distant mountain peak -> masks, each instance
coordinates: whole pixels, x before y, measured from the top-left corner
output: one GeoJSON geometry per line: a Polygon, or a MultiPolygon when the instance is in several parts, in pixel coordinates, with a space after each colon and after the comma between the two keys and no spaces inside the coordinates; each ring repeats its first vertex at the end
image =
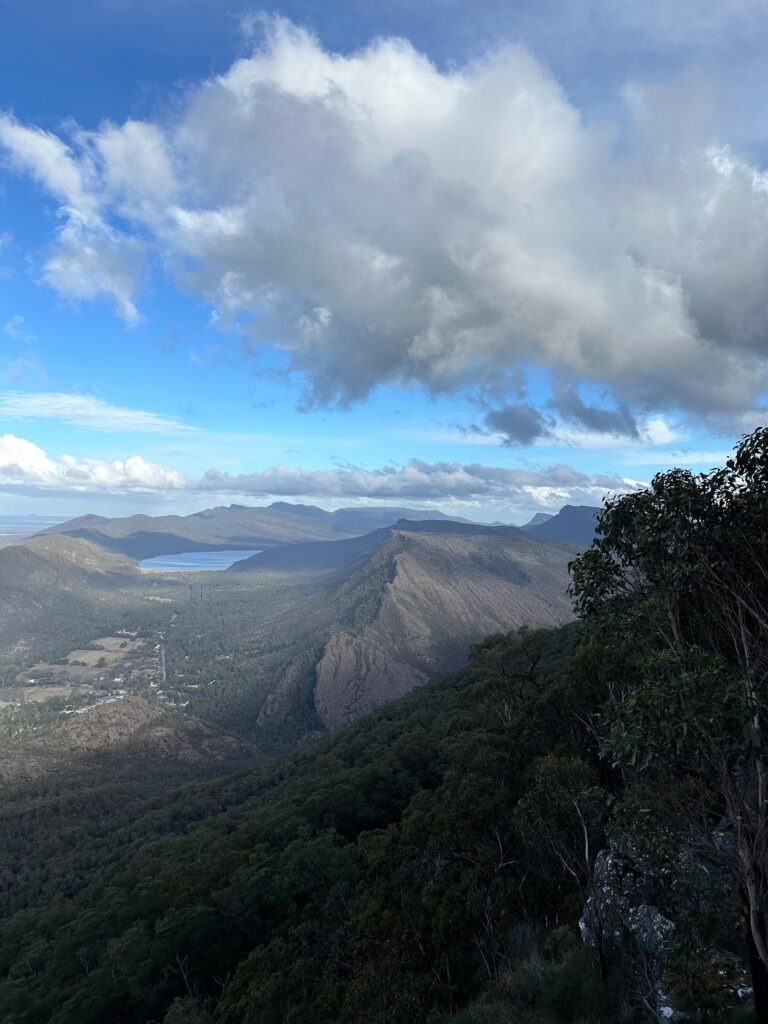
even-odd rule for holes
{"type": "Polygon", "coordinates": [[[542,512],[536,512],[529,521],[522,526],[523,529],[527,529],[531,527],[537,526],[542,524],[553,518],[553,514],[542,512]]]}
{"type": "Polygon", "coordinates": [[[298,503],[293,503],[282,501],[276,501],[267,506],[270,511],[316,518],[326,518],[332,514],[317,506],[298,503]]]}
{"type": "Polygon", "coordinates": [[[601,508],[584,505],[564,505],[558,513],[537,524],[530,523],[524,528],[527,535],[536,539],[557,543],[565,543],[588,547],[594,538],[596,517],[601,508]]]}

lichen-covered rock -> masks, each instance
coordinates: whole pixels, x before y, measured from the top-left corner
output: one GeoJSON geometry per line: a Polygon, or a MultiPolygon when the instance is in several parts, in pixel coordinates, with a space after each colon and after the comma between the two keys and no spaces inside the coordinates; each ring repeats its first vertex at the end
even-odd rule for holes
{"type": "Polygon", "coordinates": [[[634,960],[642,965],[642,980],[646,1005],[655,1005],[658,1020],[675,1022],[687,1019],[675,1010],[662,983],[662,979],[666,958],[676,927],[653,903],[654,885],[652,874],[645,873],[642,858],[623,855],[607,848],[598,854],[594,867],[592,891],[585,904],[579,925],[583,940],[596,948],[602,957],[609,957],[630,943],[634,949],[634,960]]]}
{"type": "Polygon", "coordinates": [[[675,928],[674,923],[667,918],[655,907],[644,903],[639,907],[630,909],[627,918],[626,924],[638,947],[644,955],[661,964],[675,928]]]}

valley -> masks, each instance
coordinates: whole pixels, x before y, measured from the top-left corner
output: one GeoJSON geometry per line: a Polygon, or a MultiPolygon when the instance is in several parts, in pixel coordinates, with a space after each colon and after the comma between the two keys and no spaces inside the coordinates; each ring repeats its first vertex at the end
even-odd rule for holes
{"type": "MultiPolygon", "coordinates": [[[[116,702],[136,698],[199,719],[238,738],[257,757],[269,756],[344,725],[462,663],[469,646],[491,632],[564,623],[571,617],[566,569],[575,547],[536,538],[537,523],[525,530],[442,519],[402,519],[403,509],[343,511],[341,516],[301,506],[272,506],[266,509],[231,508],[193,517],[200,543],[224,537],[224,524],[270,520],[274,537],[327,532],[332,523],[334,538],[275,544],[257,553],[246,548],[231,553],[243,557],[225,567],[219,559],[230,550],[190,552],[194,561],[180,572],[178,555],[166,554],[157,571],[143,572],[144,562],[98,539],[85,539],[82,519],[0,551],[0,722],[7,735],[41,734],[68,715],[120,715],[116,702]],[[392,523],[352,537],[337,535],[383,521],[392,523]],[[196,571],[194,558],[213,559],[217,571],[196,571]]],[[[168,524],[112,520],[110,530],[131,545],[152,535],[154,545],[168,524]]]]}

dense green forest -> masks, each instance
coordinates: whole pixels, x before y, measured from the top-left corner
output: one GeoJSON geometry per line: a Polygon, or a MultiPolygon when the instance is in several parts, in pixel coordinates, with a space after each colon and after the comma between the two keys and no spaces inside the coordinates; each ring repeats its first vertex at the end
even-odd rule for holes
{"type": "Polygon", "coordinates": [[[766,910],[768,891],[765,734],[768,596],[768,429],[746,437],[725,469],[701,476],[677,470],[656,477],[649,489],[607,502],[595,542],[572,566],[573,596],[582,622],[560,629],[491,636],[473,649],[464,670],[437,679],[346,729],[265,764],[195,779],[142,773],[102,781],[56,778],[18,790],[0,811],[0,1015],[6,1024],[182,1024],[630,1024],[672,1018],[703,1022],[768,1021],[766,910]]]}

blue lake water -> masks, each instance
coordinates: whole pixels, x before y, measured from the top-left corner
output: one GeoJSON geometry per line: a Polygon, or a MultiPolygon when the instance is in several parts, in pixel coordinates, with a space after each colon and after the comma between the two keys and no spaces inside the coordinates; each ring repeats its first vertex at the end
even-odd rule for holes
{"type": "Polygon", "coordinates": [[[220,550],[216,551],[201,551],[162,555],[140,561],[138,568],[145,571],[165,571],[184,572],[217,571],[225,570],[235,563],[258,553],[258,550],[220,550]]]}

